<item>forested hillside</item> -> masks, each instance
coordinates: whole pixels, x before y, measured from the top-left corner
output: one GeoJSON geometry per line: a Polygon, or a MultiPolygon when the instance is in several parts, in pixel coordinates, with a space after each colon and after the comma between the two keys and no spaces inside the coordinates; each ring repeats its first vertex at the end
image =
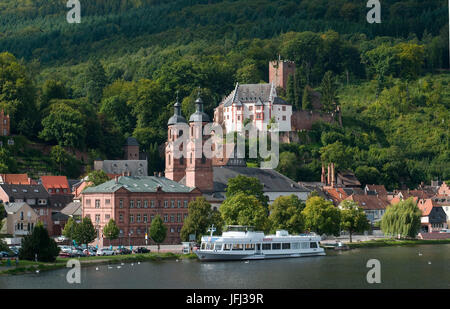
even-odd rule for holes
{"type": "MultiPolygon", "coordinates": [[[[319,180],[321,162],[334,161],[340,169],[353,169],[366,182],[381,182],[392,188],[405,184],[411,187],[422,181],[450,178],[449,127],[448,58],[448,9],[446,0],[382,1],[382,24],[367,24],[366,0],[304,0],[300,1],[238,0],[180,0],[176,1],[148,0],[81,0],[81,24],[67,24],[66,17],[66,0],[0,0],[0,52],[7,52],[0,55],[0,105],[12,116],[12,131],[34,141],[89,151],[91,157],[116,158],[121,156],[121,146],[126,137],[134,135],[150,155],[150,169],[162,169],[164,165],[157,153],[158,146],[164,143],[166,136],[166,123],[171,113],[176,91],[180,92],[185,116],[192,111],[197,87],[201,89],[206,111],[211,114],[223,96],[228,94],[236,82],[255,83],[268,80],[268,62],[279,56],[295,61],[299,72],[283,95],[298,109],[302,109],[304,88],[310,87],[327,94],[324,110],[333,110],[339,103],[344,115],[344,129],[318,123],[317,128],[302,138],[302,144],[284,145],[280,170],[297,180],[319,180]]],[[[69,153],[59,155],[60,160],[74,161],[69,153]]],[[[2,157],[11,159],[12,154],[5,153],[2,157]]]]}

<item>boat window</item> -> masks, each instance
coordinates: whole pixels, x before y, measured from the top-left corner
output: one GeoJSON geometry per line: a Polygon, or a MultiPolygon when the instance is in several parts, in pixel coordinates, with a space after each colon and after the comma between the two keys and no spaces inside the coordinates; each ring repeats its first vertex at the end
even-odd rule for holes
{"type": "Polygon", "coordinates": [[[272,243],[272,250],[280,250],[281,248],[281,243],[272,243]]]}
{"type": "Polygon", "coordinates": [[[317,243],[315,242],[311,242],[310,244],[310,248],[317,248],[317,243]]]}
{"type": "Polygon", "coordinates": [[[222,244],[215,244],[215,245],[214,249],[217,250],[221,250],[222,248],[222,244]]]}
{"type": "Polygon", "coordinates": [[[292,243],[291,246],[292,249],[299,249],[300,247],[300,243],[296,242],[297,243],[292,243]]]}
{"type": "Polygon", "coordinates": [[[291,244],[289,243],[282,243],[282,249],[290,249],[291,248],[291,244]]]}
{"type": "Polygon", "coordinates": [[[254,244],[253,244],[245,244],[245,250],[253,250],[254,252],[255,246],[254,244]]]}
{"type": "Polygon", "coordinates": [[[223,250],[229,251],[230,249],[231,251],[231,246],[232,248],[231,244],[224,244],[223,250]]]}
{"type": "Polygon", "coordinates": [[[206,245],[206,250],[212,250],[213,246],[214,245],[208,242],[206,245]]]}
{"type": "Polygon", "coordinates": [[[262,250],[271,250],[271,244],[269,243],[263,243],[262,246],[262,250]]]}
{"type": "Polygon", "coordinates": [[[307,242],[302,242],[301,245],[301,249],[308,249],[309,247],[309,243],[307,242]]]}
{"type": "Polygon", "coordinates": [[[233,244],[232,250],[243,250],[243,244],[233,244]]]}
{"type": "Polygon", "coordinates": [[[206,246],[205,242],[204,244],[203,242],[201,245],[201,250],[205,250],[206,246]]]}

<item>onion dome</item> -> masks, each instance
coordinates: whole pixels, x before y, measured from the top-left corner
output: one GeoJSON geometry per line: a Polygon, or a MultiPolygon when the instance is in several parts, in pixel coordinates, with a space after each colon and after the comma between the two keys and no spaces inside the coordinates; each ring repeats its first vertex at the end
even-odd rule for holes
{"type": "Polygon", "coordinates": [[[209,117],[203,110],[203,102],[201,98],[200,97],[200,92],[196,101],[195,100],[196,111],[190,117],[189,122],[210,122],[210,118],[209,117]]]}
{"type": "Polygon", "coordinates": [[[168,125],[174,125],[178,123],[187,123],[187,121],[181,114],[181,104],[178,99],[178,95],[177,98],[177,100],[175,104],[174,105],[174,114],[168,121],[168,125]]]}

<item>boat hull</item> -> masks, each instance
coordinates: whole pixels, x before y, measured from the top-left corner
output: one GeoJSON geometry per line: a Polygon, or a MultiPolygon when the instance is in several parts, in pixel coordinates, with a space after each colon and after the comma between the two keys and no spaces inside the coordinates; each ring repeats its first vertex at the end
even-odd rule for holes
{"type": "Polygon", "coordinates": [[[239,254],[227,254],[215,252],[196,250],[195,253],[200,261],[218,261],[253,260],[275,259],[288,258],[292,258],[314,256],[322,256],[326,255],[324,251],[309,252],[297,253],[275,254],[245,254],[247,253],[239,254]]]}

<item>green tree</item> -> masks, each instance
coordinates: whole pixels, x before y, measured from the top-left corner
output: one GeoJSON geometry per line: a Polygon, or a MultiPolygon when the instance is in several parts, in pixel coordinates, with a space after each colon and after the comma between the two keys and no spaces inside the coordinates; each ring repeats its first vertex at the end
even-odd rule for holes
{"type": "Polygon", "coordinates": [[[92,223],[90,217],[86,216],[86,217],[82,219],[81,223],[77,224],[75,229],[74,231],[73,238],[77,243],[82,244],[86,244],[86,246],[97,238],[97,231],[92,223]]]}
{"type": "Polygon", "coordinates": [[[55,145],[57,146],[52,147],[50,154],[52,161],[58,165],[59,165],[59,173],[61,176],[62,172],[62,167],[69,163],[69,155],[65,150],[64,148],[59,145],[55,145]]]}
{"type": "Polygon", "coordinates": [[[250,177],[239,175],[235,177],[228,180],[228,185],[226,191],[226,198],[229,198],[241,192],[247,195],[252,195],[256,197],[264,207],[268,207],[268,197],[264,195],[263,186],[260,182],[258,178],[254,177],[250,177]]]}
{"type": "Polygon", "coordinates": [[[149,232],[149,237],[157,244],[158,248],[158,253],[160,249],[160,244],[165,240],[167,233],[167,228],[164,224],[160,216],[156,215],[154,219],[152,220],[151,225],[149,232]]]}
{"type": "Polygon", "coordinates": [[[302,212],[305,222],[305,228],[317,233],[317,234],[322,235],[322,234],[340,236],[340,213],[339,209],[334,206],[331,202],[317,196],[313,196],[308,198],[305,209],[302,212]]]}
{"type": "Polygon", "coordinates": [[[216,227],[216,233],[220,234],[222,230],[222,222],[220,214],[217,210],[212,210],[210,202],[209,204],[204,197],[198,197],[189,203],[188,215],[184,222],[180,235],[183,241],[189,241],[189,234],[195,234],[198,242],[201,238],[206,233],[208,228],[213,225],[216,227]]]}
{"type": "Polygon", "coordinates": [[[327,71],[324,76],[322,80],[321,87],[322,96],[321,97],[321,101],[323,110],[330,112],[334,111],[336,107],[337,101],[337,89],[338,89],[335,77],[333,76],[333,72],[329,71],[327,71]]]}
{"type": "Polygon", "coordinates": [[[384,234],[392,236],[406,238],[404,237],[415,238],[420,229],[421,225],[421,219],[422,213],[413,198],[408,199],[400,202],[387,208],[387,209],[381,220],[381,228],[384,234]]]}
{"type": "Polygon", "coordinates": [[[69,218],[63,229],[62,234],[63,235],[71,240],[75,239],[75,233],[77,226],[77,222],[72,218],[74,217],[69,217],[69,218]]]}
{"type": "Polygon", "coordinates": [[[97,186],[106,182],[110,180],[110,179],[106,173],[102,170],[94,170],[88,174],[88,178],[89,182],[92,182],[92,186],[97,186]]]}
{"type": "Polygon", "coordinates": [[[276,169],[277,171],[291,179],[295,180],[296,178],[298,161],[296,156],[294,153],[290,152],[282,152],[279,157],[279,163],[276,169]]]}
{"type": "Polygon", "coordinates": [[[302,109],[305,110],[311,110],[313,109],[311,95],[311,91],[312,91],[311,87],[307,85],[308,86],[305,86],[302,97],[302,109]]]}
{"type": "Polygon", "coordinates": [[[25,260],[35,260],[37,254],[37,260],[41,262],[54,262],[59,252],[59,249],[55,241],[49,237],[48,232],[41,223],[37,223],[34,228],[31,235],[28,235],[23,238],[21,247],[19,251],[19,258],[25,260]]]}
{"type": "Polygon", "coordinates": [[[43,129],[38,136],[46,141],[55,141],[62,146],[76,148],[82,148],[84,145],[84,141],[86,134],[83,115],[77,110],[64,103],[56,103],[51,105],[49,115],[42,120],[43,129]]]}
{"type": "Polygon", "coordinates": [[[341,212],[341,229],[349,233],[350,242],[352,242],[352,235],[355,233],[362,233],[370,229],[370,224],[365,213],[359,206],[356,202],[352,201],[345,200],[340,204],[341,212]]]}
{"type": "Polygon", "coordinates": [[[102,64],[98,59],[90,60],[88,67],[86,71],[86,84],[87,96],[90,102],[95,103],[99,103],[101,100],[104,87],[107,85],[107,79],[105,71],[102,64]]]}
{"type": "Polygon", "coordinates": [[[229,197],[227,197],[219,209],[222,216],[223,220],[226,225],[239,225],[252,226],[257,230],[266,231],[269,229],[269,225],[267,209],[262,204],[254,195],[250,195],[243,192],[239,192],[229,197]]]}
{"type": "Polygon", "coordinates": [[[45,81],[42,87],[42,93],[40,97],[39,103],[39,107],[40,111],[44,110],[45,109],[50,105],[50,101],[53,99],[67,99],[68,94],[64,84],[60,81],[59,81],[51,79],[45,81]]]}
{"type": "Polygon", "coordinates": [[[271,233],[281,229],[286,230],[291,234],[296,234],[304,232],[304,221],[303,217],[302,212],[305,206],[303,202],[295,195],[291,195],[289,196],[281,196],[276,199],[269,207],[270,212],[269,219],[271,226],[271,233]]]}
{"type": "Polygon", "coordinates": [[[104,226],[103,230],[103,234],[105,238],[107,238],[110,242],[113,240],[117,239],[119,235],[119,229],[114,220],[112,219],[110,219],[108,223],[104,226]]]}

